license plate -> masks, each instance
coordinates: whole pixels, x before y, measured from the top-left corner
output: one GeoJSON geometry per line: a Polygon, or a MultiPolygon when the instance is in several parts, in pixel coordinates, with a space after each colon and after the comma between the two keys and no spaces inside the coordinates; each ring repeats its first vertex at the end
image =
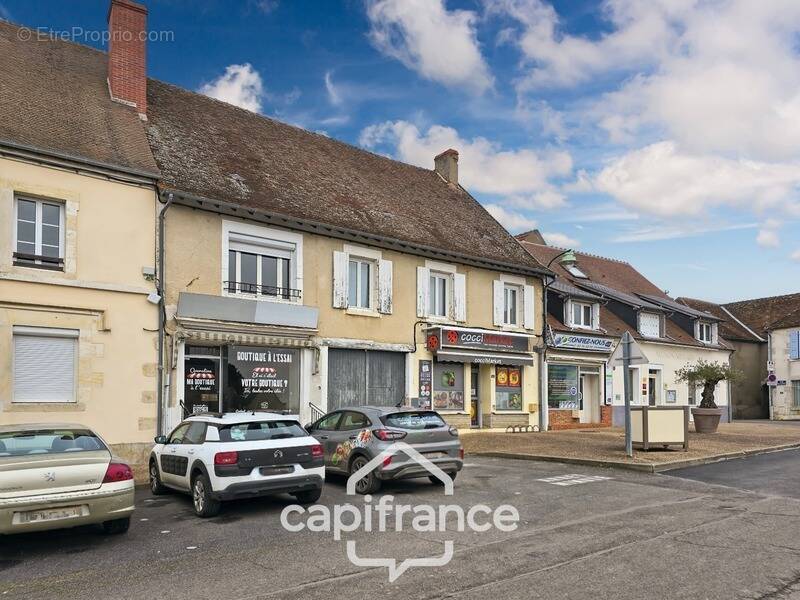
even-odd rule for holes
{"type": "Polygon", "coordinates": [[[263,476],[269,476],[287,474],[294,472],[294,466],[290,466],[286,467],[260,467],[260,474],[263,476]]]}
{"type": "Polygon", "coordinates": [[[23,523],[32,523],[78,517],[82,515],[82,509],[79,505],[75,507],[67,507],[34,511],[29,511],[20,513],[20,521],[23,523]]]}
{"type": "Polygon", "coordinates": [[[432,452],[428,453],[425,453],[424,456],[429,459],[432,459],[443,458],[447,456],[447,452],[432,452]]]}

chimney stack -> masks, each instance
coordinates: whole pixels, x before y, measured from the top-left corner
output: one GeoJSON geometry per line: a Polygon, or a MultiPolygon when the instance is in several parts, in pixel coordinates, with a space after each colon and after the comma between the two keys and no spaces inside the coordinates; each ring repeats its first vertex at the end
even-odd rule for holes
{"type": "Polygon", "coordinates": [[[108,16],[109,36],[108,65],[108,81],[112,99],[128,104],[135,105],[140,115],[145,115],[147,107],[146,90],[146,44],[147,34],[146,23],[147,11],[146,7],[130,0],[111,0],[108,16]]]}
{"type": "Polygon", "coordinates": [[[449,184],[458,185],[458,163],[459,153],[454,149],[447,149],[435,157],[435,171],[445,179],[449,184]]]}

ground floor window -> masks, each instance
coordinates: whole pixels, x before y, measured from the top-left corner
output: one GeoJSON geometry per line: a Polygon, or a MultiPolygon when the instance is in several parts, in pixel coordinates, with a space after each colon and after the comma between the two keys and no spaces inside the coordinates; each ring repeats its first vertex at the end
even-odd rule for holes
{"type": "Polygon", "coordinates": [[[522,411],[522,368],[517,366],[497,366],[495,369],[495,403],[497,411],[507,410],[522,411]]]}
{"type": "Polygon", "coordinates": [[[258,410],[275,412],[298,413],[300,409],[300,351],[296,349],[256,346],[229,345],[212,347],[187,346],[185,350],[184,375],[184,410],[190,414],[216,411],[233,412],[241,410],[258,410]]]}
{"type": "Polygon", "coordinates": [[[792,404],[793,408],[800,408],[800,380],[792,380],[792,394],[793,402],[792,404]]]}
{"type": "Polygon", "coordinates": [[[548,407],[554,409],[579,409],[579,371],[578,366],[574,365],[558,364],[548,364],[548,407]]]}
{"type": "Polygon", "coordinates": [[[38,327],[13,326],[13,402],[26,403],[67,403],[76,401],[76,391],[79,330],[38,327]]]}
{"type": "Polygon", "coordinates": [[[464,411],[464,365],[460,363],[441,362],[437,360],[433,364],[433,410],[447,410],[464,411]]]}
{"type": "Polygon", "coordinates": [[[328,374],[327,409],[332,410],[342,407],[368,405],[387,406],[395,406],[401,403],[406,396],[406,353],[389,351],[330,348],[328,352],[328,374]]]}

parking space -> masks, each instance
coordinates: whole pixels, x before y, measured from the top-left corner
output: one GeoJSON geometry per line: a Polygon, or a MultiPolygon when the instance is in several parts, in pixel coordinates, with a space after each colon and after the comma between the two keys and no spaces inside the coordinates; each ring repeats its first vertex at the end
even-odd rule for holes
{"type": "MultiPolygon", "coordinates": [[[[643,587],[652,589],[667,577],[679,588],[670,597],[693,597],[705,584],[708,598],[759,597],[740,594],[745,581],[752,592],[765,593],[793,574],[798,544],[785,530],[800,523],[800,509],[793,499],[771,498],[674,477],[517,460],[469,458],[451,497],[425,479],[391,483],[371,500],[373,506],[387,495],[404,504],[453,504],[463,507],[513,505],[520,515],[516,531],[454,531],[455,517],[447,519],[448,531],[352,532],[338,542],[331,534],[311,531],[289,532],[280,525],[280,513],[291,497],[262,498],[226,504],[218,518],[200,519],[194,516],[188,496],[171,495],[155,497],[140,489],[133,524],[126,536],[107,537],[92,529],[19,536],[0,541],[0,592],[3,598],[59,598],[70,597],[125,598],[331,598],[377,594],[386,598],[438,598],[449,594],[474,598],[501,593],[511,598],[640,598],[643,587]],[[454,556],[446,566],[413,568],[391,584],[385,567],[357,567],[347,558],[346,541],[356,542],[359,556],[405,558],[442,555],[443,541],[454,541],[454,556]],[[675,572],[691,572],[701,564],[711,564],[703,580],[674,579],[675,572]],[[713,542],[715,551],[702,546],[706,540],[713,542]],[[752,565],[752,556],[759,556],[759,565],[752,565]]],[[[364,501],[345,495],[344,479],[330,478],[319,503],[327,507],[364,501]]]]}

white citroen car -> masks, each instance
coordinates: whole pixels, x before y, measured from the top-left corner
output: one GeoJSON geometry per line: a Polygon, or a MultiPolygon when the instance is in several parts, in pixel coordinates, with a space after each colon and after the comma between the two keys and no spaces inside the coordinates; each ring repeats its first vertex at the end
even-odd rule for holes
{"type": "Polygon", "coordinates": [[[282,493],[292,494],[300,504],[314,503],[320,497],[325,475],[323,448],[316,439],[310,436],[293,416],[262,412],[208,413],[187,418],[168,435],[156,437],[149,461],[150,486],[153,494],[158,495],[170,489],[191,494],[196,515],[209,518],[219,513],[221,501],[282,493]]]}

